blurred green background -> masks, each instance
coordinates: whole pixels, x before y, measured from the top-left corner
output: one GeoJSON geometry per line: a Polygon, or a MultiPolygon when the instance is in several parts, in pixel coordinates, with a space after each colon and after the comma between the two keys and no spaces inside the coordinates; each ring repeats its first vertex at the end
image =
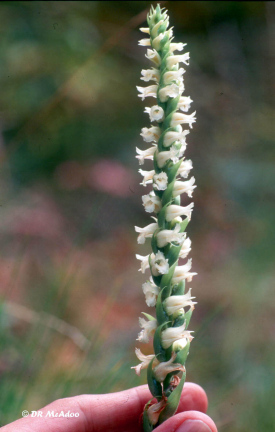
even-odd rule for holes
{"type": "MultiPolygon", "coordinates": [[[[141,127],[148,126],[148,116],[143,113],[144,105],[137,96],[136,85],[141,85],[140,70],[149,67],[144,48],[137,45],[150,3],[146,1],[34,1],[4,2],[0,6],[0,47],[1,127],[0,146],[1,174],[0,339],[0,385],[1,425],[21,417],[22,409],[35,410],[57,398],[84,393],[101,393],[121,390],[146,382],[146,373],[139,379],[129,367],[138,363],[134,355],[140,311],[148,311],[140,285],[145,281],[134,253],[147,254],[151,246],[137,246],[134,225],[145,226],[150,222],[141,205],[141,195],[145,193],[135,157],[135,147],[145,148],[139,135],[141,127]]],[[[275,2],[167,1],[162,4],[168,9],[176,41],[187,42],[191,60],[185,76],[186,93],[195,101],[191,107],[197,111],[197,123],[188,138],[187,157],[192,159],[197,186],[194,199],[195,208],[188,232],[192,240],[193,270],[199,273],[191,284],[198,303],[190,325],[195,334],[187,364],[187,379],[203,385],[209,397],[209,413],[217,423],[220,432],[270,432],[275,429],[274,281],[275,235],[275,182],[274,111],[275,2]]],[[[145,353],[150,353],[151,347],[141,347],[145,353]]]]}

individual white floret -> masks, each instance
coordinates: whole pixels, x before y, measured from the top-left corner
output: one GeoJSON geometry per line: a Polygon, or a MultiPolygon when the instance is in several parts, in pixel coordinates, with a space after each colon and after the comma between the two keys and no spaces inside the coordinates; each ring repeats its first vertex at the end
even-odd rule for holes
{"type": "Polygon", "coordinates": [[[190,203],[189,205],[185,207],[177,205],[171,205],[167,207],[166,212],[166,219],[169,223],[170,222],[175,218],[178,216],[185,215],[189,221],[191,220],[191,216],[194,205],[194,203],[190,203]]]}
{"type": "Polygon", "coordinates": [[[160,413],[164,409],[166,405],[166,401],[163,399],[160,400],[162,401],[155,403],[148,408],[147,413],[148,418],[151,425],[156,425],[158,421],[160,413]]]}
{"type": "Polygon", "coordinates": [[[145,171],[141,169],[139,169],[138,172],[144,177],[142,183],[139,183],[143,185],[143,186],[147,186],[149,184],[153,183],[153,177],[155,173],[155,171],[153,170],[149,171],[145,171]]]}
{"type": "Polygon", "coordinates": [[[164,111],[160,106],[156,105],[155,105],[151,107],[146,107],[144,111],[145,112],[149,114],[150,120],[151,122],[155,121],[160,122],[162,122],[164,118],[164,111]]]}
{"type": "Polygon", "coordinates": [[[182,80],[182,77],[185,72],[186,71],[182,68],[179,69],[175,71],[168,71],[164,73],[163,78],[164,84],[167,85],[171,84],[174,81],[182,80]]]}
{"type": "Polygon", "coordinates": [[[153,179],[153,185],[154,189],[160,190],[164,190],[167,188],[168,182],[168,177],[166,173],[165,172],[161,172],[158,174],[154,174],[153,179]]]}
{"type": "Polygon", "coordinates": [[[141,134],[140,134],[145,142],[149,142],[158,141],[159,138],[161,134],[161,130],[160,129],[158,126],[152,126],[151,128],[147,128],[147,127],[142,128],[141,134]]]}
{"type": "Polygon", "coordinates": [[[172,55],[168,57],[167,57],[166,61],[166,65],[168,69],[170,69],[174,66],[181,62],[182,62],[187,65],[189,65],[189,57],[190,59],[189,53],[184,53],[186,54],[178,55],[172,55]]]}
{"type": "Polygon", "coordinates": [[[186,149],[187,144],[185,143],[175,142],[172,146],[178,150],[178,159],[180,159],[183,155],[186,149]]]}
{"type": "Polygon", "coordinates": [[[193,102],[189,96],[181,96],[178,103],[178,109],[179,109],[184,112],[187,112],[190,108],[191,103],[193,102]]]}
{"type": "Polygon", "coordinates": [[[145,256],[142,256],[138,254],[136,254],[136,258],[141,261],[141,268],[138,270],[141,271],[143,273],[145,273],[146,269],[148,269],[150,267],[149,264],[149,255],[145,256]]]}
{"type": "Polygon", "coordinates": [[[178,257],[183,259],[187,257],[191,250],[191,240],[188,238],[186,238],[183,243],[178,257]]]}
{"type": "Polygon", "coordinates": [[[144,87],[136,86],[137,90],[141,93],[137,96],[140,97],[141,97],[143,101],[146,97],[152,97],[156,98],[157,97],[157,93],[158,85],[150,85],[152,86],[144,87]]]}
{"type": "Polygon", "coordinates": [[[159,251],[158,251],[156,255],[151,259],[151,271],[153,276],[158,276],[160,275],[167,274],[169,270],[169,266],[168,259],[166,259],[163,253],[159,251]]]}
{"type": "Polygon", "coordinates": [[[158,227],[158,225],[157,223],[153,223],[146,226],[143,228],[142,228],[135,226],[135,231],[139,233],[137,240],[138,244],[144,244],[146,239],[148,238],[152,238],[152,237],[154,233],[158,227]]]}
{"type": "Polygon", "coordinates": [[[174,371],[180,371],[184,372],[185,368],[182,364],[178,363],[173,363],[176,358],[177,354],[178,353],[172,353],[171,359],[166,362],[162,362],[157,365],[154,369],[154,375],[157,381],[162,382],[164,381],[168,373],[170,373],[174,371]]]}
{"type": "Polygon", "coordinates": [[[143,46],[151,46],[150,38],[144,38],[146,39],[141,39],[138,43],[138,45],[143,46]]]}
{"type": "Polygon", "coordinates": [[[186,144],[182,144],[178,147],[175,143],[174,145],[172,145],[169,151],[165,151],[159,152],[157,151],[156,155],[157,163],[159,167],[159,168],[163,168],[167,161],[171,160],[174,164],[178,162],[179,159],[184,152],[186,148],[186,144]]]}
{"type": "Polygon", "coordinates": [[[190,272],[192,265],[192,259],[189,259],[185,265],[181,266],[177,266],[175,269],[174,274],[171,281],[172,285],[174,285],[180,283],[181,281],[186,279],[188,283],[189,282],[192,281],[193,276],[197,275],[197,273],[192,273],[190,272]]]}
{"type": "Polygon", "coordinates": [[[181,229],[180,224],[176,224],[175,228],[172,230],[160,230],[156,236],[158,248],[162,248],[168,244],[175,243],[179,245],[179,244],[183,243],[184,240],[186,236],[186,233],[182,232],[181,234],[180,229],[181,229]]]}
{"type": "Polygon", "coordinates": [[[182,51],[183,49],[187,44],[181,43],[170,43],[169,51],[173,53],[175,51],[182,51]]]}
{"type": "MultiPolygon", "coordinates": [[[[151,361],[155,356],[154,354],[152,355],[144,355],[139,348],[135,348],[135,353],[137,357],[141,362],[141,363],[136,366],[132,367],[131,368],[131,369],[135,369],[136,374],[139,376],[142,369],[146,369],[150,363],[151,361]]],[[[158,363],[158,360],[156,359],[155,363],[158,363]]]]}
{"type": "Polygon", "coordinates": [[[172,119],[170,124],[172,128],[180,124],[189,124],[189,127],[192,128],[192,124],[196,121],[196,116],[195,118],[196,111],[189,115],[182,113],[175,112],[172,116],[172,119]]]}
{"type": "Polygon", "coordinates": [[[174,342],[183,338],[186,338],[191,341],[193,338],[191,335],[191,331],[185,330],[185,324],[181,325],[183,326],[175,327],[171,327],[164,330],[162,332],[161,338],[162,342],[162,346],[166,349],[170,347],[174,342]]]}
{"type": "Polygon", "coordinates": [[[193,168],[192,161],[190,160],[184,160],[181,164],[178,170],[178,172],[177,174],[181,176],[183,178],[187,178],[191,169],[193,168]]]}
{"type": "Polygon", "coordinates": [[[187,293],[183,295],[179,295],[169,296],[164,302],[164,306],[168,314],[169,315],[173,315],[173,314],[181,309],[183,309],[186,307],[190,307],[192,311],[193,309],[194,311],[194,305],[198,303],[192,301],[195,297],[191,297],[191,287],[187,293]]]}
{"type": "Polygon", "coordinates": [[[147,343],[149,342],[149,338],[154,334],[157,327],[157,322],[155,319],[146,321],[144,318],[139,318],[139,323],[142,330],[138,335],[138,336],[137,340],[141,342],[147,343]]]}
{"type": "Polygon", "coordinates": [[[153,282],[151,278],[150,281],[145,282],[142,286],[142,289],[145,296],[145,299],[147,306],[152,307],[154,307],[156,304],[157,297],[159,293],[159,287],[157,287],[153,282]]]}
{"type": "Polygon", "coordinates": [[[166,101],[170,98],[175,98],[180,95],[182,91],[179,85],[178,85],[174,83],[171,84],[166,86],[159,90],[159,98],[161,102],[168,102],[166,101]]]}
{"type": "Polygon", "coordinates": [[[174,142],[178,141],[183,144],[187,143],[186,142],[186,135],[191,131],[187,130],[182,130],[181,128],[181,131],[169,131],[165,133],[163,141],[163,145],[164,147],[168,147],[174,143],[174,142]]]}
{"type": "Polygon", "coordinates": [[[155,145],[152,146],[154,147],[149,147],[151,148],[145,150],[141,150],[137,148],[136,149],[137,154],[136,158],[139,160],[139,164],[142,165],[144,164],[144,160],[146,159],[153,160],[154,154],[156,150],[157,146],[155,145]]]}
{"type": "Polygon", "coordinates": [[[157,196],[155,195],[153,191],[152,191],[147,195],[142,196],[143,205],[145,209],[146,212],[151,213],[153,212],[158,213],[161,209],[162,205],[161,203],[161,199],[157,196]]]}
{"type": "Polygon", "coordinates": [[[159,70],[155,68],[150,68],[152,69],[143,69],[141,72],[142,76],[140,79],[146,82],[150,81],[151,80],[157,82],[159,82],[160,75],[160,71],[159,70]]]}
{"type": "Polygon", "coordinates": [[[195,178],[193,177],[190,178],[192,179],[183,182],[181,181],[175,181],[174,186],[173,193],[173,197],[175,197],[183,193],[186,193],[191,199],[192,197],[193,191],[196,187],[195,182],[195,178]]]}
{"type": "Polygon", "coordinates": [[[150,34],[150,29],[148,28],[140,28],[139,30],[144,33],[149,34],[150,34]]]}
{"type": "Polygon", "coordinates": [[[145,58],[146,57],[154,63],[155,65],[159,67],[161,63],[161,58],[160,56],[155,49],[151,50],[152,49],[148,49],[147,52],[147,54],[145,54],[145,58]]]}

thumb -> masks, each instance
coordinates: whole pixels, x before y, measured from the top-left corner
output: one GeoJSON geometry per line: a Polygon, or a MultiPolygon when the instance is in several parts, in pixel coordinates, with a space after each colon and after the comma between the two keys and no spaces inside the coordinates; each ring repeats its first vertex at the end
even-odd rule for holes
{"type": "Polygon", "coordinates": [[[187,411],[176,415],[166,421],[158,427],[156,428],[154,432],[171,432],[169,431],[178,432],[218,432],[215,424],[211,418],[205,414],[197,411],[187,411]]]}

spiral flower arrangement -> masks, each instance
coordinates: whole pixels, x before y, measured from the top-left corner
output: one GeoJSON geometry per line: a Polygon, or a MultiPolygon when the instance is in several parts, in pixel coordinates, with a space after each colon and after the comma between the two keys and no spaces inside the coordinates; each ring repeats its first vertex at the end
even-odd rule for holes
{"type": "Polygon", "coordinates": [[[186,136],[190,131],[181,125],[187,125],[191,128],[196,119],[195,112],[186,115],[192,101],[189,96],[182,96],[184,91],[183,76],[185,71],[179,64],[189,65],[189,53],[175,54],[175,51],[182,51],[185,44],[172,42],[173,36],[172,28],[169,28],[169,18],[166,11],[158,7],[152,7],[147,17],[148,27],[139,29],[150,36],[141,40],[139,44],[148,48],[146,56],[153,64],[152,68],[141,71],[141,81],[153,81],[152,85],[137,88],[142,101],[148,97],[156,98],[157,104],[144,108],[153,125],[142,129],[141,135],[144,141],[152,144],[147,150],[137,149],[137,158],[141,166],[148,159],[153,161],[153,169],[149,171],[139,170],[143,178],[141,185],[152,184],[152,191],[141,198],[146,212],[155,214],[154,221],[144,228],[135,227],[138,237],[138,244],[144,244],[146,239],[151,238],[152,253],[146,256],[137,255],[137,259],[141,261],[141,273],[150,268],[151,276],[142,286],[147,305],[155,308],[155,317],[145,312],[140,320],[141,331],[138,336],[138,341],[147,343],[152,336],[154,351],[153,355],[145,355],[136,347],[136,354],[141,363],[133,368],[139,376],[142,369],[147,369],[147,379],[152,398],[144,408],[143,425],[145,432],[151,431],[176,412],[186,375],[185,363],[189,350],[190,343],[193,338],[188,327],[195,303],[191,294],[191,287],[186,291],[185,282],[190,282],[196,273],[191,272],[192,259],[188,259],[186,263],[179,265],[179,260],[184,260],[191,251],[191,241],[186,235],[185,230],[191,218],[193,203],[182,207],[180,197],[184,193],[191,197],[195,186],[194,176],[184,182],[180,178],[187,179],[193,163],[184,157],[186,146],[186,136]],[[158,401],[152,402],[154,398],[158,401]]]}

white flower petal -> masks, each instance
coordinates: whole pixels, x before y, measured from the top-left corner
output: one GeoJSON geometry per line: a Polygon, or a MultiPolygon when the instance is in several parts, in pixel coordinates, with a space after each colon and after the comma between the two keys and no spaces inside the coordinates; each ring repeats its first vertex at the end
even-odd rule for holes
{"type": "Polygon", "coordinates": [[[161,401],[154,404],[149,407],[147,411],[148,418],[151,425],[155,425],[158,422],[159,416],[161,412],[165,407],[166,405],[166,401],[163,399],[161,399],[161,401]]]}
{"type": "Polygon", "coordinates": [[[192,281],[193,276],[197,275],[197,273],[192,273],[190,272],[192,265],[192,259],[189,259],[185,265],[179,266],[176,267],[171,281],[172,285],[178,284],[179,283],[183,280],[185,279],[189,282],[190,281],[192,281]]]}
{"type": "Polygon", "coordinates": [[[178,257],[183,259],[187,257],[191,250],[191,240],[188,238],[186,238],[183,243],[178,257]]]}
{"type": "Polygon", "coordinates": [[[163,80],[165,85],[171,84],[173,81],[182,80],[182,77],[185,72],[186,71],[182,68],[179,69],[175,71],[169,71],[165,72],[163,76],[163,80]]]}
{"type": "Polygon", "coordinates": [[[176,227],[172,230],[160,230],[156,236],[157,242],[158,247],[162,248],[168,244],[168,243],[172,243],[181,244],[184,240],[186,236],[186,233],[180,233],[180,225],[176,223],[176,227]]]}
{"type": "Polygon", "coordinates": [[[164,302],[164,306],[168,314],[168,315],[172,315],[179,310],[186,307],[190,307],[193,310],[196,303],[192,301],[192,299],[196,298],[191,296],[191,287],[187,293],[183,295],[179,295],[169,296],[164,302]]]}
{"type": "Polygon", "coordinates": [[[164,111],[160,106],[156,105],[155,105],[150,108],[146,108],[146,111],[149,115],[151,122],[155,121],[160,122],[162,122],[164,118],[164,111]]]}
{"type": "Polygon", "coordinates": [[[170,52],[178,51],[182,51],[183,49],[187,44],[185,43],[171,43],[169,49],[170,52]]]}
{"type": "Polygon", "coordinates": [[[146,57],[153,62],[156,66],[160,66],[161,62],[161,58],[160,56],[155,49],[151,50],[152,49],[148,49],[147,52],[148,53],[144,56],[146,57]]]}
{"type": "Polygon", "coordinates": [[[189,53],[184,53],[186,54],[178,55],[172,55],[168,57],[167,57],[166,61],[166,65],[168,69],[170,69],[174,66],[181,62],[182,62],[187,65],[189,65],[189,53]]]}
{"type": "Polygon", "coordinates": [[[179,168],[178,173],[182,178],[187,178],[191,169],[193,168],[192,161],[190,160],[184,160],[181,164],[179,168]]]}
{"type": "Polygon", "coordinates": [[[181,182],[183,181],[175,181],[174,186],[173,193],[173,197],[175,197],[183,193],[187,193],[187,194],[191,199],[193,191],[196,187],[195,182],[195,178],[193,177],[191,177],[191,179],[187,181],[181,182]]]}
{"type": "Polygon", "coordinates": [[[193,102],[189,96],[181,96],[178,105],[178,109],[179,109],[184,112],[187,112],[190,108],[191,103],[193,102]]]}
{"type": "Polygon", "coordinates": [[[151,80],[158,82],[159,82],[160,75],[160,71],[158,69],[152,68],[151,69],[143,70],[141,72],[142,76],[141,79],[142,80],[147,82],[151,80]]]}
{"type": "Polygon", "coordinates": [[[177,353],[172,353],[171,359],[166,362],[162,362],[157,365],[154,369],[154,374],[157,381],[162,382],[164,381],[168,373],[175,371],[180,371],[184,372],[185,371],[185,367],[179,363],[173,363],[177,355],[177,353]]]}
{"type": "Polygon", "coordinates": [[[148,171],[144,171],[141,169],[138,170],[138,171],[144,178],[142,183],[139,183],[143,185],[143,186],[147,186],[149,184],[153,182],[153,177],[155,173],[155,171],[154,170],[148,171]]]}
{"type": "Polygon", "coordinates": [[[151,271],[153,276],[157,276],[165,274],[167,274],[169,270],[169,266],[168,259],[166,259],[163,253],[159,251],[158,251],[154,258],[151,259],[151,271]]]}
{"type": "Polygon", "coordinates": [[[144,33],[150,34],[150,29],[148,28],[140,28],[139,30],[144,33]]]}
{"type": "Polygon", "coordinates": [[[185,207],[177,205],[171,205],[167,207],[166,212],[166,219],[169,223],[170,222],[175,218],[178,216],[185,215],[188,219],[190,222],[192,212],[194,205],[194,203],[192,203],[185,207]]]}
{"type": "Polygon", "coordinates": [[[143,205],[145,209],[146,212],[151,213],[153,212],[158,213],[161,209],[162,205],[161,203],[161,199],[155,195],[153,191],[146,195],[142,196],[143,205]]]}
{"type": "Polygon", "coordinates": [[[196,111],[189,115],[182,113],[175,112],[172,116],[172,119],[170,124],[172,128],[180,124],[189,124],[189,127],[192,128],[192,124],[196,121],[196,116],[195,118],[196,111]]]}
{"type": "Polygon", "coordinates": [[[139,134],[143,137],[144,141],[149,142],[158,141],[159,138],[161,134],[161,131],[159,127],[157,126],[153,126],[150,128],[145,128],[147,127],[142,128],[141,134],[139,134]]]}
{"type": "Polygon", "coordinates": [[[155,319],[146,321],[144,318],[139,318],[139,323],[142,330],[139,334],[137,340],[141,342],[148,343],[150,338],[154,334],[157,327],[157,322],[155,319]]]}
{"type": "Polygon", "coordinates": [[[153,179],[153,187],[158,190],[164,190],[167,188],[168,182],[168,177],[166,173],[164,172],[162,172],[158,174],[154,174],[153,179]]]}
{"type": "Polygon", "coordinates": [[[157,146],[155,145],[152,145],[154,146],[149,148],[149,149],[144,150],[144,151],[137,148],[136,149],[137,154],[136,158],[139,160],[139,164],[141,165],[143,164],[145,159],[148,159],[153,160],[154,154],[156,150],[157,146]]]}
{"type": "Polygon", "coordinates": [[[177,84],[173,83],[173,84],[168,85],[159,90],[159,97],[161,102],[166,102],[169,98],[174,98],[180,95],[181,93],[181,89],[177,84]]]}
{"type": "Polygon", "coordinates": [[[152,307],[156,305],[157,295],[158,297],[159,292],[159,288],[152,282],[147,281],[142,285],[142,289],[145,296],[145,300],[147,305],[150,307],[152,307]]]}
{"type": "Polygon", "coordinates": [[[178,141],[183,144],[187,143],[186,142],[186,135],[189,134],[189,130],[186,130],[182,131],[182,130],[179,132],[173,131],[169,131],[165,133],[164,137],[163,144],[164,147],[168,147],[174,143],[174,142],[178,141]]]}
{"type": "Polygon", "coordinates": [[[152,86],[144,87],[136,86],[137,90],[141,93],[137,96],[140,97],[141,97],[143,101],[146,97],[157,97],[157,92],[158,86],[156,85],[150,85],[152,86]]]}
{"type": "Polygon", "coordinates": [[[144,38],[146,39],[141,39],[138,43],[138,45],[143,46],[151,46],[150,38],[144,38]]]}
{"type": "Polygon", "coordinates": [[[145,256],[142,256],[138,254],[136,254],[136,258],[141,261],[141,266],[140,271],[143,273],[145,273],[146,269],[148,269],[150,267],[149,264],[149,255],[145,256]]]}
{"type": "MultiPolygon", "coordinates": [[[[152,355],[144,355],[139,348],[135,348],[135,352],[137,357],[141,362],[139,365],[132,367],[131,368],[131,369],[135,369],[136,374],[139,376],[142,369],[146,369],[151,361],[155,356],[154,354],[152,355]]],[[[152,363],[158,363],[157,358],[156,361],[152,363]]]]}
{"type": "Polygon", "coordinates": [[[171,327],[166,329],[162,331],[161,337],[162,343],[163,348],[166,349],[170,347],[174,342],[180,339],[185,338],[189,339],[190,341],[194,338],[191,335],[191,331],[185,330],[185,324],[181,325],[183,326],[175,327],[171,327]]]}
{"type": "Polygon", "coordinates": [[[158,223],[151,223],[153,224],[149,224],[149,225],[142,228],[135,226],[135,231],[139,233],[138,239],[137,240],[139,244],[144,244],[146,238],[151,238],[158,227],[158,223]]]}

